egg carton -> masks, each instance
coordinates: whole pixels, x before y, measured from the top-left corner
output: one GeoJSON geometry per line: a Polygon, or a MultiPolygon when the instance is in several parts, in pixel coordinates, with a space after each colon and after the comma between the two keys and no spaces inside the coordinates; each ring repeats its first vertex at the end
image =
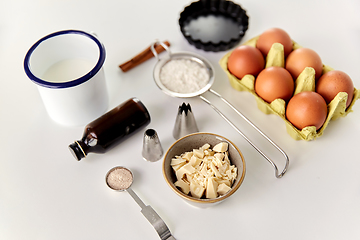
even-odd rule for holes
{"type": "MultiPolygon", "coordinates": [[[[301,130],[297,129],[292,123],[287,120],[285,116],[286,102],[282,99],[276,99],[269,104],[256,94],[254,86],[255,78],[253,75],[245,75],[241,80],[229,72],[227,65],[228,59],[232,52],[230,51],[220,59],[219,63],[221,67],[226,73],[233,88],[239,91],[246,91],[252,93],[255,97],[259,109],[266,114],[274,114],[280,116],[285,121],[288,134],[295,140],[302,140],[309,141],[314,140],[322,135],[330,121],[337,119],[340,117],[344,117],[351,112],[356,100],[360,98],[360,91],[354,88],[354,93],[353,100],[347,109],[346,107],[346,103],[348,95],[346,92],[340,92],[335,97],[328,105],[328,115],[322,127],[317,132],[315,126],[310,126],[306,127],[301,130]]],[[[295,81],[295,86],[294,95],[303,91],[315,91],[315,70],[307,66],[295,81]]],[[[265,68],[274,66],[281,67],[285,67],[284,49],[283,45],[279,43],[274,43],[271,48],[266,58],[265,68]]],[[[259,36],[257,36],[249,40],[243,44],[255,47],[259,36]]],[[[330,71],[334,69],[324,64],[322,74],[330,71]]],[[[293,50],[300,48],[302,47],[300,45],[293,41],[293,50]]]]}

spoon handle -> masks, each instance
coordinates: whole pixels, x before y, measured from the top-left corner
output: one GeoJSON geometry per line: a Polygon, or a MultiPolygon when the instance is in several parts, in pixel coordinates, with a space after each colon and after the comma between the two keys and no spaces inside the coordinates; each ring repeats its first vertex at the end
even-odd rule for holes
{"type": "Polygon", "coordinates": [[[146,206],[143,202],[131,188],[130,188],[126,189],[126,190],[136,202],[143,210],[146,206]]]}
{"type": "Polygon", "coordinates": [[[142,213],[153,226],[157,232],[160,237],[161,240],[175,240],[166,224],[150,205],[147,206],[141,210],[142,213]]]}
{"type": "Polygon", "coordinates": [[[130,187],[126,190],[142,209],[141,212],[146,218],[153,226],[157,232],[160,237],[161,240],[176,240],[172,235],[169,229],[165,223],[161,218],[150,205],[145,205],[142,201],[137,195],[130,187]]]}

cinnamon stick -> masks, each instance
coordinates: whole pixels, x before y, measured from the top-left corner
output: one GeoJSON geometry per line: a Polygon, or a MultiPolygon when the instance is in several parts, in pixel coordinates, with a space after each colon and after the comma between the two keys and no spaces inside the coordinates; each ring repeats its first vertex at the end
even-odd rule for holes
{"type": "MultiPolygon", "coordinates": [[[[123,72],[126,72],[135,67],[154,56],[151,50],[151,46],[150,46],[143,51],[130,60],[120,65],[119,66],[123,72]]],[[[154,46],[154,47],[157,53],[160,53],[164,51],[165,49],[159,44],[158,44],[154,46]]],[[[168,46],[170,46],[170,44],[168,41],[164,41],[164,44],[168,46]]]]}

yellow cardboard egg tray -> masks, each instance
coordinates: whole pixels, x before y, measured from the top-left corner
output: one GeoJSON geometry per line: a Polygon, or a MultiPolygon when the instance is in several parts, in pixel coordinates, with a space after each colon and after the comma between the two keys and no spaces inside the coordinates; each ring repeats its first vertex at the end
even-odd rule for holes
{"type": "MultiPolygon", "coordinates": [[[[280,116],[285,121],[288,134],[295,140],[303,140],[307,141],[314,140],[322,135],[330,121],[337,119],[340,117],[345,117],[348,113],[352,112],[352,108],[356,100],[360,98],[360,92],[354,87],[354,93],[353,100],[347,109],[346,104],[348,94],[344,92],[338,93],[334,99],[328,104],[328,115],[322,127],[317,132],[315,126],[309,126],[299,130],[288,121],[285,116],[286,102],[282,99],[276,99],[269,104],[256,94],[254,87],[255,79],[254,75],[246,75],[241,79],[239,79],[229,72],[227,65],[228,59],[232,52],[230,51],[218,61],[222,69],[226,72],[232,87],[239,91],[248,91],[254,95],[259,109],[266,114],[274,114],[280,116]]],[[[315,70],[310,67],[304,68],[304,70],[295,81],[295,88],[294,95],[303,91],[315,91],[315,70]]],[[[265,68],[274,66],[285,67],[284,49],[282,44],[278,43],[274,43],[267,56],[265,68]]],[[[255,47],[259,36],[251,39],[243,44],[255,47]]],[[[323,64],[323,74],[334,69],[323,64]]],[[[293,50],[294,50],[302,47],[293,41],[293,50]]]]}

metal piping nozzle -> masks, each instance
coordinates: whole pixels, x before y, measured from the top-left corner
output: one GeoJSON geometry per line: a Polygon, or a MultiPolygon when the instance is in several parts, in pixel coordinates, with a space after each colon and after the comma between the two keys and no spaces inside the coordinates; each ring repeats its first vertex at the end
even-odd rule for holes
{"type": "Polygon", "coordinates": [[[190,104],[186,104],[184,103],[180,106],[179,107],[178,112],[173,131],[173,138],[178,139],[189,134],[194,133],[199,131],[194,117],[191,108],[190,104]]]}
{"type": "Polygon", "coordinates": [[[153,129],[147,129],[144,134],[143,144],[142,155],[145,161],[155,162],[159,160],[160,160],[163,154],[163,149],[156,131],[153,129]]]}

